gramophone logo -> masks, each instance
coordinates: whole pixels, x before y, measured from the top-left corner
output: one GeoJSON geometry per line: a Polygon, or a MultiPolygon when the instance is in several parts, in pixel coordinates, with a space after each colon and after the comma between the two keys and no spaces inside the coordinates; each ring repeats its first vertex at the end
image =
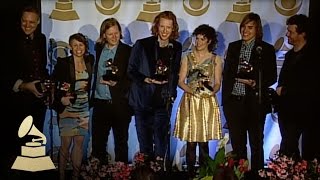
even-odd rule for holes
{"type": "Polygon", "coordinates": [[[27,135],[39,136],[38,137],[40,138],[34,138],[33,137],[32,142],[28,142],[24,145],[26,146],[21,146],[21,156],[17,156],[17,157],[14,163],[11,168],[14,169],[34,172],[37,171],[41,171],[46,170],[55,169],[55,167],[50,157],[46,155],[45,146],[46,142],[46,138],[44,134],[39,131],[33,124],[33,120],[32,116],[27,116],[23,121],[20,126],[18,132],[18,136],[21,138],[27,135]]]}

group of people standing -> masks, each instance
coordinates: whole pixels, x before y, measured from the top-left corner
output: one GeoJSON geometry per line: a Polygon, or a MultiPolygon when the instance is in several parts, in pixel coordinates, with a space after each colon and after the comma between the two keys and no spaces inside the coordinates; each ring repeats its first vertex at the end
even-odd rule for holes
{"type": "MultiPolygon", "coordinates": [[[[263,41],[263,32],[261,20],[258,14],[250,13],[245,16],[240,24],[241,40],[230,43],[224,60],[213,52],[217,47],[217,31],[207,24],[200,24],[193,32],[194,42],[191,51],[182,56],[182,44],[176,40],[179,36],[179,28],[176,17],[171,11],[163,11],[156,16],[151,27],[151,36],[136,41],[133,47],[123,43],[121,26],[115,18],[108,18],[102,22],[99,37],[95,45],[95,57],[88,52],[88,42],[85,35],[78,33],[69,36],[70,56],[58,59],[53,71],[50,75],[47,69],[46,37],[36,30],[40,20],[40,13],[34,8],[28,7],[23,10],[21,18],[21,35],[17,36],[17,57],[11,65],[16,69],[8,81],[9,93],[21,107],[13,103],[11,107],[20,111],[11,122],[14,133],[26,115],[32,115],[34,124],[41,132],[48,105],[57,112],[61,142],[59,154],[59,171],[60,179],[66,179],[65,170],[67,162],[71,161],[73,169],[72,178],[78,179],[83,158],[83,145],[85,136],[89,130],[90,107],[92,109],[92,156],[96,157],[104,164],[108,163],[106,147],[109,133],[112,128],[115,146],[115,161],[128,162],[128,130],[132,115],[134,117],[140,152],[163,165],[167,163],[170,134],[170,119],[172,112],[172,106],[177,96],[177,86],[184,91],[178,107],[173,136],[188,143],[186,157],[189,177],[195,177],[196,148],[199,144],[200,166],[204,164],[204,157],[209,155],[208,141],[222,139],[222,131],[220,106],[216,95],[222,86],[222,106],[228,127],[233,151],[239,159],[247,159],[247,133],[251,150],[251,169],[256,171],[264,167],[263,134],[266,115],[272,111],[267,89],[277,82],[277,70],[275,50],[273,46],[263,41]],[[46,93],[49,89],[38,88],[46,79],[52,82],[53,95],[46,93]]],[[[308,63],[307,50],[308,18],[304,15],[295,15],[287,20],[287,35],[289,42],[294,47],[287,54],[280,74],[277,92],[281,100],[279,104],[279,125],[282,138],[280,151],[285,154],[300,156],[298,145],[300,135],[313,125],[310,108],[312,104],[313,86],[301,86],[300,81],[312,82],[308,63]]],[[[316,156],[315,152],[302,154],[309,159],[316,156]]]]}

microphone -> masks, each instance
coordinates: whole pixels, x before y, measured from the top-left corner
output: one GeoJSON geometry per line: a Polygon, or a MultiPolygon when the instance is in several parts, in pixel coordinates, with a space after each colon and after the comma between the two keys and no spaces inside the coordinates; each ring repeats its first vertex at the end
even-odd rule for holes
{"type": "Polygon", "coordinates": [[[53,45],[55,44],[55,40],[52,38],[50,38],[49,41],[50,45],[54,46],[53,45]]]}
{"type": "Polygon", "coordinates": [[[56,41],[52,38],[50,38],[49,41],[49,49],[48,47],[49,52],[52,52],[55,47],[57,47],[56,41]]]}
{"type": "Polygon", "coordinates": [[[53,71],[54,65],[54,48],[58,47],[57,46],[57,45],[56,41],[52,38],[49,39],[48,55],[50,63],[49,72],[51,76],[53,71]]]}
{"type": "Polygon", "coordinates": [[[53,43],[55,40],[52,38],[49,39],[50,44],[54,44],[53,43]]]}
{"type": "Polygon", "coordinates": [[[174,55],[173,49],[173,45],[170,41],[168,44],[168,46],[170,57],[169,57],[171,61],[173,58],[173,53],[174,55]]]}
{"type": "Polygon", "coordinates": [[[260,54],[261,56],[262,48],[261,46],[257,46],[256,48],[256,52],[259,56],[260,54]]]}

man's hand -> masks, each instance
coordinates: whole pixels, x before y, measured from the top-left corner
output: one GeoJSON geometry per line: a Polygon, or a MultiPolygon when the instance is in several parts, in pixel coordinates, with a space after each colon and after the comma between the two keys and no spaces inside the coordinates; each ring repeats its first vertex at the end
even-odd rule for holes
{"type": "Polygon", "coordinates": [[[156,84],[160,85],[168,83],[168,81],[166,81],[168,80],[160,81],[153,79],[149,78],[145,78],[144,81],[145,82],[149,84],[156,84]]]}
{"type": "Polygon", "coordinates": [[[111,81],[113,80],[106,81],[102,79],[104,78],[100,78],[100,83],[106,85],[112,86],[112,87],[116,85],[117,83],[117,81],[111,81]]]}
{"type": "Polygon", "coordinates": [[[245,84],[248,85],[253,88],[256,86],[256,81],[251,79],[246,79],[236,78],[235,80],[237,81],[245,84]]]}
{"type": "Polygon", "coordinates": [[[277,96],[281,96],[282,86],[280,86],[276,88],[276,93],[279,95],[277,96]]]}
{"type": "Polygon", "coordinates": [[[39,98],[43,97],[43,93],[40,93],[37,89],[35,85],[35,84],[40,82],[40,80],[34,80],[36,81],[28,82],[24,82],[20,85],[19,89],[23,91],[28,91],[32,93],[38,98],[39,98]]]}

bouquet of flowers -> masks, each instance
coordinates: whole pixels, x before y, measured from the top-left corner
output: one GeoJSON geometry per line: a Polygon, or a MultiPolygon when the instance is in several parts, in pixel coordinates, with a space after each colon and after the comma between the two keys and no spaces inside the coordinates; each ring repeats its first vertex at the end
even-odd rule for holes
{"type": "Polygon", "coordinates": [[[278,153],[277,153],[274,158],[270,158],[268,163],[268,167],[259,171],[259,176],[265,179],[276,180],[284,179],[285,180],[319,180],[320,178],[320,165],[316,158],[314,160],[309,162],[304,160],[300,160],[298,161],[293,159],[293,158],[278,153]]]}
{"type": "Polygon", "coordinates": [[[161,166],[158,162],[154,162],[150,160],[149,160],[148,156],[142,153],[138,152],[134,157],[133,164],[128,164],[121,162],[117,162],[111,163],[107,165],[104,165],[100,163],[99,159],[92,157],[89,158],[87,163],[82,165],[80,174],[83,179],[86,180],[94,180],[98,179],[105,180],[127,180],[131,179],[132,174],[135,170],[136,169],[144,166],[145,167],[147,166],[155,173],[161,170],[161,166]]]}
{"type": "Polygon", "coordinates": [[[139,153],[136,153],[134,157],[133,164],[134,168],[140,167],[143,166],[147,166],[151,168],[154,172],[157,172],[161,170],[162,168],[162,163],[164,162],[158,161],[154,161],[150,160],[150,158],[146,155],[143,153],[137,152],[139,153]]]}
{"type": "Polygon", "coordinates": [[[116,162],[112,164],[106,165],[102,165],[98,159],[94,157],[90,157],[88,161],[88,164],[82,166],[80,175],[81,175],[83,179],[88,180],[104,179],[109,180],[124,180],[129,179],[131,170],[132,170],[132,167],[122,162],[116,162]]]}
{"type": "Polygon", "coordinates": [[[200,179],[204,180],[208,179],[212,180],[213,176],[214,177],[218,179],[225,179],[224,176],[232,176],[237,179],[239,179],[239,180],[244,178],[244,174],[249,170],[248,168],[249,164],[248,160],[243,159],[237,160],[235,160],[235,156],[236,155],[231,152],[227,153],[225,153],[225,146],[229,139],[229,138],[226,134],[225,136],[219,143],[219,148],[216,154],[214,159],[212,159],[208,156],[206,157],[207,161],[205,162],[205,166],[200,167],[200,173],[199,171],[200,179]]]}

